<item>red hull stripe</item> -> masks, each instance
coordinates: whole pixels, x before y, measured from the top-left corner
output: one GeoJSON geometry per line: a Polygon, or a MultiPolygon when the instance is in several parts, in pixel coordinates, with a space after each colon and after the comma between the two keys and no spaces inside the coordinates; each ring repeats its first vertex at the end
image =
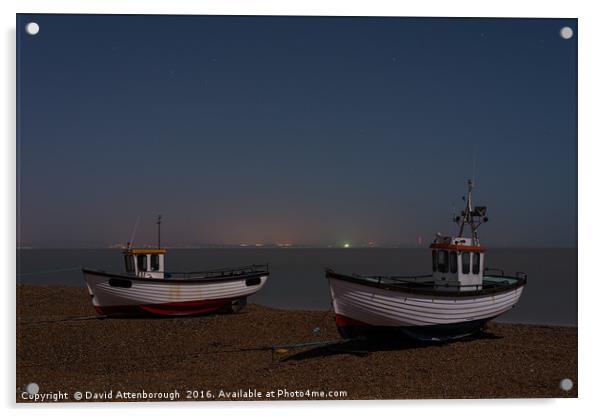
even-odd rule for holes
{"type": "Polygon", "coordinates": [[[229,298],[227,299],[204,300],[155,304],[137,305],[105,306],[95,306],[97,313],[104,315],[193,315],[211,313],[221,310],[231,305],[232,302],[238,298],[229,298]]]}
{"type": "Polygon", "coordinates": [[[371,326],[371,325],[364,322],[353,319],[343,315],[337,314],[335,316],[335,321],[337,326],[341,327],[352,326],[360,326],[364,327],[371,326]]]}

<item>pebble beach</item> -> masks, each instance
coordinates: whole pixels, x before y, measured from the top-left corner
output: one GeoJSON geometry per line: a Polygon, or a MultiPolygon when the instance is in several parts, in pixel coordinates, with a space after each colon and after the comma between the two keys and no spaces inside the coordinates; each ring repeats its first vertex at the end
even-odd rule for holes
{"type": "Polygon", "coordinates": [[[471,338],[443,344],[427,344],[408,341],[387,342],[343,341],[336,330],[332,311],[279,310],[251,304],[237,314],[148,319],[118,319],[97,317],[86,289],[60,286],[17,285],[16,402],[33,402],[31,383],[37,387],[38,401],[54,401],[57,393],[65,394],[57,401],[131,401],[284,400],[352,400],[470,398],[538,398],[577,397],[577,327],[490,323],[485,331],[471,338]],[[572,380],[571,389],[561,388],[561,380],[572,380]]]}

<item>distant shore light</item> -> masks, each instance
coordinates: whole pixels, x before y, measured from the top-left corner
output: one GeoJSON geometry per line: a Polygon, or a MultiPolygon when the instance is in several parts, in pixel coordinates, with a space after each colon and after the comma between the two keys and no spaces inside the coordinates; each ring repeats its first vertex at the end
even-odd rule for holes
{"type": "Polygon", "coordinates": [[[344,243],[343,247],[345,248],[349,248],[350,246],[350,244],[348,243],[344,243]]]}

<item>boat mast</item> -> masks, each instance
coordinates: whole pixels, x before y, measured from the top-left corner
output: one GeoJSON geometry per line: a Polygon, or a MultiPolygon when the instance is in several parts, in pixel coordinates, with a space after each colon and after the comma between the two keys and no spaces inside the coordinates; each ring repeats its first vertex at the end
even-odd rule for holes
{"type": "Polygon", "coordinates": [[[132,246],[133,248],[134,240],[135,236],[140,218],[140,216],[138,216],[135,223],[130,239],[127,243],[127,246],[126,244],[128,251],[132,246]]]}
{"type": "Polygon", "coordinates": [[[460,226],[459,237],[463,237],[464,229],[464,225],[469,225],[471,229],[471,235],[474,245],[479,245],[479,240],[477,230],[481,224],[488,221],[488,218],[485,216],[486,212],[486,206],[480,206],[473,209],[472,202],[472,193],[474,186],[473,180],[468,180],[468,194],[464,199],[466,200],[466,204],[465,208],[462,212],[462,217],[459,216],[455,218],[456,223],[460,226]]]}
{"type": "Polygon", "coordinates": [[[157,248],[160,249],[161,247],[161,224],[162,216],[160,215],[158,215],[156,225],[157,223],[158,229],[158,239],[157,248]]]}
{"type": "Polygon", "coordinates": [[[466,206],[462,213],[462,218],[457,217],[455,222],[459,223],[459,237],[463,237],[464,227],[468,222],[468,218],[470,210],[471,199],[472,185],[472,181],[468,179],[468,195],[462,198],[466,201],[466,206]]]}

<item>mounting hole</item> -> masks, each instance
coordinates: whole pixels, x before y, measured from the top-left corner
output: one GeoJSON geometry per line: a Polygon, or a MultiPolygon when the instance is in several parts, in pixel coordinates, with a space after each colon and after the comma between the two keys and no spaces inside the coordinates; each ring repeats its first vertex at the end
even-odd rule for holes
{"type": "Polygon", "coordinates": [[[25,27],[26,33],[28,33],[30,35],[36,35],[38,34],[40,29],[39,25],[35,22],[29,22],[25,27]]]}
{"type": "Polygon", "coordinates": [[[29,394],[34,395],[38,393],[39,391],[39,385],[35,383],[29,383],[26,387],[26,392],[29,394]]]}
{"type": "Polygon", "coordinates": [[[568,392],[569,391],[573,388],[573,383],[571,379],[567,378],[560,380],[560,388],[563,390],[568,392]]]}
{"type": "Polygon", "coordinates": [[[566,26],[560,29],[560,35],[562,38],[567,40],[572,38],[574,33],[573,34],[573,29],[570,27],[566,26]]]}

